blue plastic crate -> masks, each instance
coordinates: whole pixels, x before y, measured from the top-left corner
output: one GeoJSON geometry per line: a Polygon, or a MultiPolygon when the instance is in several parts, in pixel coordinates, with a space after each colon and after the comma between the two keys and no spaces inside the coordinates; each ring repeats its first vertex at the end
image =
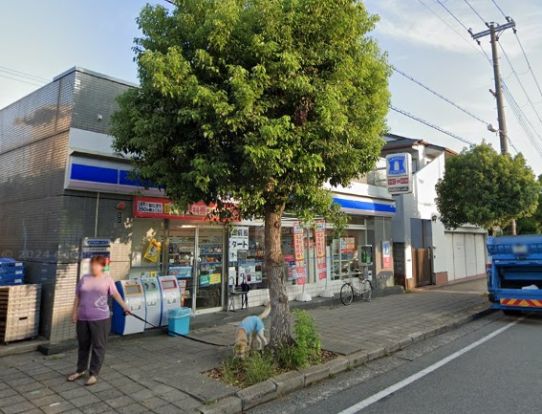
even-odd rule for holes
{"type": "Polygon", "coordinates": [[[0,283],[8,283],[16,281],[21,281],[22,284],[22,282],[24,278],[23,275],[15,274],[0,274],[0,283]]]}

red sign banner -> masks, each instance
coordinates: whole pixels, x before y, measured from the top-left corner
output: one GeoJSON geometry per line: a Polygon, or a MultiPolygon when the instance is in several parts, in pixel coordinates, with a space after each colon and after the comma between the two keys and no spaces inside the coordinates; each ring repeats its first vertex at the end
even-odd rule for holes
{"type": "Polygon", "coordinates": [[[186,210],[180,209],[173,204],[171,200],[164,198],[144,197],[134,196],[133,213],[134,217],[143,218],[154,218],[205,221],[213,221],[211,216],[215,208],[215,205],[208,205],[202,201],[189,205],[186,210]]]}
{"type": "Polygon", "coordinates": [[[316,222],[315,227],[314,233],[315,237],[315,242],[316,258],[318,278],[321,280],[326,279],[327,275],[326,256],[326,251],[325,228],[325,223],[320,221],[321,222],[316,222]]]}

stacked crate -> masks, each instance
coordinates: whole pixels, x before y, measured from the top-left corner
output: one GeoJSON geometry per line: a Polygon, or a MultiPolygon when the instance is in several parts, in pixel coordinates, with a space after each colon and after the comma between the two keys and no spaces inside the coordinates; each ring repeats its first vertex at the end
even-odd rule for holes
{"type": "Polygon", "coordinates": [[[24,272],[23,263],[10,258],[0,258],[0,286],[19,285],[23,284],[24,272]]]}
{"type": "Polygon", "coordinates": [[[38,335],[38,331],[41,291],[41,285],[35,284],[30,285],[6,286],[0,286],[0,342],[6,343],[24,339],[33,338],[38,335]]]}

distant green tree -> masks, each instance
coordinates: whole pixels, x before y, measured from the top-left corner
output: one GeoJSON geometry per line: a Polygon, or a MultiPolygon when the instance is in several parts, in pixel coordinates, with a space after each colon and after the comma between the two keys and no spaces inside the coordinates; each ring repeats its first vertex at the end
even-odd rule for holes
{"type": "Polygon", "coordinates": [[[440,212],[442,221],[448,228],[455,228],[468,223],[478,225],[491,230],[497,226],[504,227],[512,220],[532,215],[536,211],[540,190],[540,186],[531,168],[526,165],[525,160],[520,153],[514,157],[498,154],[489,144],[483,143],[466,150],[447,161],[444,178],[437,184],[437,205],[440,212]]]}
{"type": "MultiPolygon", "coordinates": [[[[542,192],[540,192],[538,196],[538,205],[536,211],[532,215],[522,218],[517,221],[517,230],[518,234],[542,234],[542,192]]],[[[537,178],[542,190],[542,175],[537,178]]]]}
{"type": "Polygon", "coordinates": [[[178,0],[172,12],[161,6],[145,6],[138,20],[143,36],[135,40],[136,59],[139,70],[140,88],[133,88],[119,99],[120,111],[112,118],[116,149],[132,157],[140,176],[166,188],[167,195],[180,206],[201,200],[217,203],[222,213],[227,214],[223,201],[235,199],[244,217],[262,217],[265,223],[265,267],[269,282],[271,305],[271,342],[276,347],[290,341],[290,318],[281,246],[281,218],[286,210],[308,219],[317,215],[328,216],[337,211],[322,184],[344,185],[373,167],[380,153],[389,99],[388,84],[389,68],[375,41],[367,35],[374,28],[377,18],[368,14],[360,0],[178,0]]]}

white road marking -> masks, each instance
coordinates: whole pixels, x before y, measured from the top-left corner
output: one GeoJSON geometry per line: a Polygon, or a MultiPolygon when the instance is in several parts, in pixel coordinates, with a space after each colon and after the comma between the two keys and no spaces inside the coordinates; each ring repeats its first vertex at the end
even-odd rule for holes
{"type": "Polygon", "coordinates": [[[522,320],[524,318],[520,318],[515,321],[508,324],[496,330],[484,337],[455,352],[435,363],[400,381],[359,402],[348,408],[338,413],[339,414],[354,414],[383,399],[431,373],[468,352],[488,341],[512,327],[522,320]]]}

